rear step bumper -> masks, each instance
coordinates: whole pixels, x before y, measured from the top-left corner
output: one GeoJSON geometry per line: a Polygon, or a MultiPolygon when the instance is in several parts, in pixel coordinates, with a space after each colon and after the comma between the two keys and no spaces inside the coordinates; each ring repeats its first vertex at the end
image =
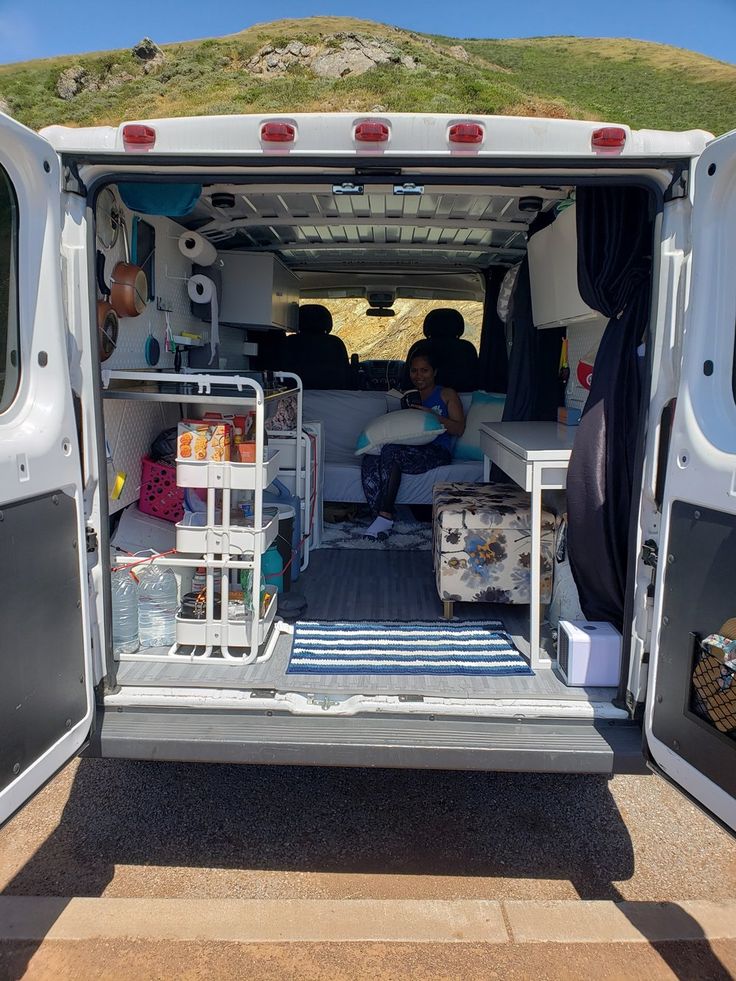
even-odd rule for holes
{"type": "Polygon", "coordinates": [[[148,708],[118,708],[108,711],[101,708],[87,755],[128,759],[257,764],[359,766],[525,772],[577,773],[604,774],[645,772],[640,727],[632,722],[616,722],[528,720],[501,721],[434,718],[427,716],[358,716],[335,718],[258,713],[214,712],[195,709],[155,710],[148,708]]]}

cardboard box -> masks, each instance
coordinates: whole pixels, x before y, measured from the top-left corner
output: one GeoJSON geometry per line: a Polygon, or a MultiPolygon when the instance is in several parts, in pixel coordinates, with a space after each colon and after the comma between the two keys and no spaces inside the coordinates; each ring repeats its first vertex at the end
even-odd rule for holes
{"type": "Polygon", "coordinates": [[[178,425],[177,455],[180,460],[189,461],[205,461],[221,462],[230,460],[230,456],[232,437],[232,428],[229,424],[222,422],[199,420],[182,420],[178,425]]]}

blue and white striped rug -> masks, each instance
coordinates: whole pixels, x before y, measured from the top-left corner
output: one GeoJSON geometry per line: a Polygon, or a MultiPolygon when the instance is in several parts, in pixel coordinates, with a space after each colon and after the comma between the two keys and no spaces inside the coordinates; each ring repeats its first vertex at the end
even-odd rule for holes
{"type": "Polygon", "coordinates": [[[416,622],[357,622],[299,621],[295,624],[292,650],[287,673],[342,674],[484,675],[488,676],[529,675],[534,674],[526,661],[514,646],[501,621],[485,621],[457,623],[444,621],[416,622]]]}

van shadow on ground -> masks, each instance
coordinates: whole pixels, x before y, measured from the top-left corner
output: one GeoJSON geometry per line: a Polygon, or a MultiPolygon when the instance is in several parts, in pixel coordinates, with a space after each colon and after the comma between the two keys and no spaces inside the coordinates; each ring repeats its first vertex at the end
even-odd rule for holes
{"type": "MultiPolygon", "coordinates": [[[[197,869],[536,879],[569,881],[582,899],[621,900],[615,883],[634,876],[634,853],[629,833],[604,778],[561,775],[174,764],[82,759],[59,826],[6,887],[4,895],[101,896],[119,866],[192,868],[192,894],[196,894],[197,869]]],[[[730,977],[708,946],[708,957],[699,961],[699,977],[730,977]]],[[[662,944],[662,957],[678,956],[662,944]]]]}

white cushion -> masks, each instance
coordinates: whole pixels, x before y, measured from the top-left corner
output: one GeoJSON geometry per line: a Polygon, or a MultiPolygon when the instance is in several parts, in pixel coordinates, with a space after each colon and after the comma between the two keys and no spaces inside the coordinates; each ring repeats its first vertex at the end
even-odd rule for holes
{"type": "Polygon", "coordinates": [[[377,416],[385,412],[388,404],[398,400],[388,399],[385,392],[373,392],[326,390],[308,390],[303,393],[303,420],[322,421],[324,429],[325,463],[355,465],[355,445],[358,434],[377,416]]]}
{"type": "Polygon", "coordinates": [[[453,460],[482,460],[482,453],[480,447],[480,426],[487,422],[496,422],[502,419],[506,396],[502,394],[477,391],[473,393],[470,407],[466,414],[464,434],[456,441],[453,451],[453,460]]]}
{"type": "Polygon", "coordinates": [[[401,411],[387,413],[378,417],[370,422],[359,436],[356,444],[355,455],[380,452],[381,447],[388,444],[424,445],[431,442],[446,430],[435,414],[415,409],[406,409],[401,411]]]}

